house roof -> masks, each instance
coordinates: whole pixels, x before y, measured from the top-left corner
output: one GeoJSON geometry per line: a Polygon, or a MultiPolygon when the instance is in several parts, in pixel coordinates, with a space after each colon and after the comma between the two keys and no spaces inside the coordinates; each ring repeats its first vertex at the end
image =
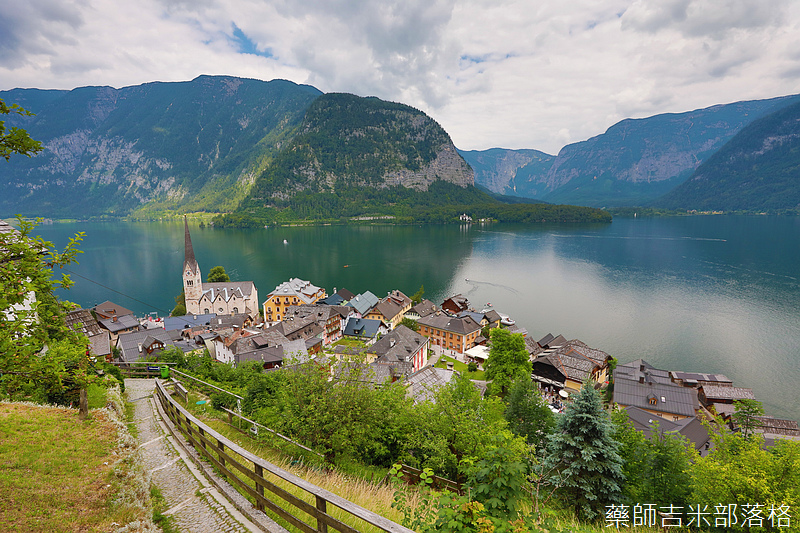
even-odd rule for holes
{"type": "Polygon", "coordinates": [[[694,416],[697,408],[697,398],[694,390],[672,384],[655,382],[645,383],[617,377],[615,372],[614,393],[614,402],[624,406],[631,406],[683,416],[694,416]]]}
{"type": "Polygon", "coordinates": [[[96,305],[92,308],[99,319],[107,318],[111,318],[115,315],[119,316],[132,315],[132,311],[110,301],[106,301],[96,305]]]}
{"type": "Polygon", "coordinates": [[[207,314],[188,314],[181,316],[172,316],[164,318],[164,329],[169,330],[179,330],[203,326],[210,326],[212,321],[217,316],[214,312],[207,314]]]}
{"type": "Polygon", "coordinates": [[[481,328],[479,324],[469,316],[461,317],[452,317],[448,315],[440,313],[435,314],[422,317],[418,320],[419,324],[463,335],[479,331],[481,328]]]}
{"type": "Polygon", "coordinates": [[[626,379],[636,381],[644,381],[644,383],[653,383],[672,384],[672,380],[668,371],[657,369],[642,359],[640,359],[627,363],[618,365],[614,371],[614,379],[626,379]]]}
{"type": "Polygon", "coordinates": [[[346,301],[343,297],[338,294],[332,294],[326,298],[318,301],[318,303],[322,304],[331,305],[338,305],[343,303],[346,301]]]}
{"type": "Polygon", "coordinates": [[[661,431],[677,433],[686,437],[700,451],[710,439],[709,433],[700,421],[694,416],[675,421],[660,417],[637,407],[629,406],[624,408],[635,429],[643,432],[648,439],[652,435],[653,425],[657,422],[661,431]]]}
{"type": "Polygon", "coordinates": [[[380,327],[384,325],[382,321],[373,319],[355,318],[350,318],[347,323],[343,334],[347,336],[370,338],[374,338],[378,333],[380,327]]]}
{"type": "Polygon", "coordinates": [[[368,353],[375,354],[380,357],[388,356],[387,361],[391,361],[391,358],[399,362],[413,362],[413,356],[423,347],[427,344],[428,338],[415,332],[402,324],[384,336],[365,351],[368,353]]]}
{"type": "Polygon", "coordinates": [[[224,282],[202,283],[202,294],[201,299],[204,295],[212,302],[220,298],[226,302],[235,296],[242,299],[250,297],[253,293],[255,289],[253,281],[246,281],[234,282],[224,282]]]}
{"type": "Polygon", "coordinates": [[[102,327],[113,333],[116,333],[128,329],[138,328],[140,324],[138,320],[131,314],[125,314],[127,315],[117,316],[116,319],[111,318],[100,320],[99,323],[102,327]]]}
{"type": "Polygon", "coordinates": [[[95,355],[104,357],[110,355],[112,352],[110,344],[110,335],[108,331],[102,331],[101,333],[89,337],[89,348],[95,355]]]}
{"type": "Polygon", "coordinates": [[[441,307],[443,307],[447,304],[450,304],[459,310],[465,310],[469,308],[469,303],[468,299],[461,294],[456,294],[444,300],[441,307]]]}
{"type": "Polygon", "coordinates": [[[356,296],[356,295],[347,289],[343,288],[336,291],[336,294],[343,298],[344,301],[348,301],[356,296]]]}
{"type": "Polygon", "coordinates": [[[102,333],[101,329],[96,320],[92,315],[90,311],[86,309],[78,309],[66,313],[65,318],[66,325],[76,331],[81,332],[88,337],[99,335],[102,333]]]}
{"type": "Polygon", "coordinates": [[[597,369],[603,368],[607,363],[610,355],[600,350],[591,348],[581,341],[575,339],[553,348],[541,349],[538,343],[527,343],[527,346],[533,348],[535,356],[532,362],[549,364],[557,369],[565,379],[581,382],[585,381],[597,369]]]}
{"type": "Polygon", "coordinates": [[[435,304],[431,300],[424,299],[418,304],[417,304],[411,308],[410,312],[415,313],[421,317],[424,317],[429,315],[435,313],[437,309],[435,304]]]}
{"type": "Polygon", "coordinates": [[[368,313],[376,313],[384,317],[387,322],[391,322],[396,316],[402,312],[403,307],[394,301],[384,299],[377,303],[368,313]]]}
{"type": "Polygon", "coordinates": [[[727,385],[732,384],[732,380],[721,374],[712,374],[689,372],[674,371],[669,373],[673,380],[678,380],[690,384],[703,382],[716,383],[727,385]]]}
{"type": "Polygon", "coordinates": [[[366,292],[355,296],[347,303],[347,305],[355,308],[358,313],[362,315],[362,317],[369,313],[370,310],[378,304],[379,300],[374,294],[367,290],[366,292]]]}
{"type": "Polygon", "coordinates": [[[116,345],[120,349],[122,362],[134,362],[148,355],[145,351],[140,352],[138,347],[141,343],[144,349],[146,343],[151,346],[154,340],[158,340],[162,342],[167,346],[174,346],[179,348],[184,352],[192,351],[199,347],[191,343],[183,340],[179,330],[167,331],[159,328],[120,334],[116,345]]]}
{"type": "Polygon", "coordinates": [[[738,400],[749,399],[755,400],[756,399],[753,393],[752,389],[726,386],[706,385],[702,385],[700,388],[707,401],[712,402],[722,400],[730,400],[734,401],[738,400]]]}
{"type": "Polygon", "coordinates": [[[434,402],[436,392],[439,388],[450,382],[454,375],[458,374],[457,371],[438,368],[431,366],[426,366],[407,377],[408,395],[412,397],[416,403],[427,401],[434,402]]]}
{"type": "Polygon", "coordinates": [[[296,296],[303,303],[309,304],[313,302],[316,295],[321,289],[307,281],[296,278],[292,278],[288,281],[284,282],[279,285],[268,295],[268,299],[274,296],[296,296]]]}

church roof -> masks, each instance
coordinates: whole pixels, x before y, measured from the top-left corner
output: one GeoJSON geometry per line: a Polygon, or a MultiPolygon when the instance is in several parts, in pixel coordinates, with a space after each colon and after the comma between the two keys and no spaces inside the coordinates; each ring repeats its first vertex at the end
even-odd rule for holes
{"type": "Polygon", "coordinates": [[[196,260],[194,253],[186,216],[184,216],[185,228],[185,249],[184,272],[188,270],[195,272],[199,272],[199,266],[196,260]]]}

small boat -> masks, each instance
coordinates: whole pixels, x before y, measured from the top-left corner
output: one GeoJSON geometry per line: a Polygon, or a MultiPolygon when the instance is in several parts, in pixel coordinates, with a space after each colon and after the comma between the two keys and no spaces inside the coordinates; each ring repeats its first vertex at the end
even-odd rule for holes
{"type": "Polygon", "coordinates": [[[347,264],[342,267],[344,268],[348,268],[349,266],[349,264],[347,264]]]}
{"type": "Polygon", "coordinates": [[[283,242],[283,244],[286,244],[284,245],[288,244],[288,240],[284,239],[283,242]]]}

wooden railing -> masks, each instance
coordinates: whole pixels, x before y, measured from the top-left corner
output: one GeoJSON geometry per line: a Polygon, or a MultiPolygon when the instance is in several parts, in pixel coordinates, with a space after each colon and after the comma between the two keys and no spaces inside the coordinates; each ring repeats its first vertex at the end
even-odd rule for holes
{"type": "Polygon", "coordinates": [[[198,420],[170,396],[161,382],[156,381],[156,395],[163,409],[175,427],[197,451],[242,492],[254,499],[258,510],[268,511],[304,533],[327,533],[329,527],[344,533],[356,533],[360,530],[341,521],[330,514],[329,505],[380,531],[403,533],[413,533],[413,531],[308,482],[256,456],[218,433],[198,420]],[[309,499],[313,499],[313,504],[268,480],[269,475],[274,476],[296,488],[309,499]],[[314,524],[307,523],[310,518],[314,524]]]}
{"type": "MultiPolygon", "coordinates": [[[[448,479],[433,475],[432,477],[432,487],[438,489],[445,489],[459,494],[463,494],[462,487],[459,483],[448,479]]],[[[418,484],[420,481],[420,476],[423,471],[401,463],[401,472],[406,483],[413,484],[418,484]]]]}

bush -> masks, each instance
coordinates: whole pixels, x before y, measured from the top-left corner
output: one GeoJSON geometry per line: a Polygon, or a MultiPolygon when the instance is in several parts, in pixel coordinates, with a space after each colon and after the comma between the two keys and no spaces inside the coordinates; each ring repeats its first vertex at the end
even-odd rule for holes
{"type": "Polygon", "coordinates": [[[469,362],[471,363],[468,363],[467,368],[468,372],[475,372],[478,370],[478,366],[477,363],[473,362],[469,362]]]}

